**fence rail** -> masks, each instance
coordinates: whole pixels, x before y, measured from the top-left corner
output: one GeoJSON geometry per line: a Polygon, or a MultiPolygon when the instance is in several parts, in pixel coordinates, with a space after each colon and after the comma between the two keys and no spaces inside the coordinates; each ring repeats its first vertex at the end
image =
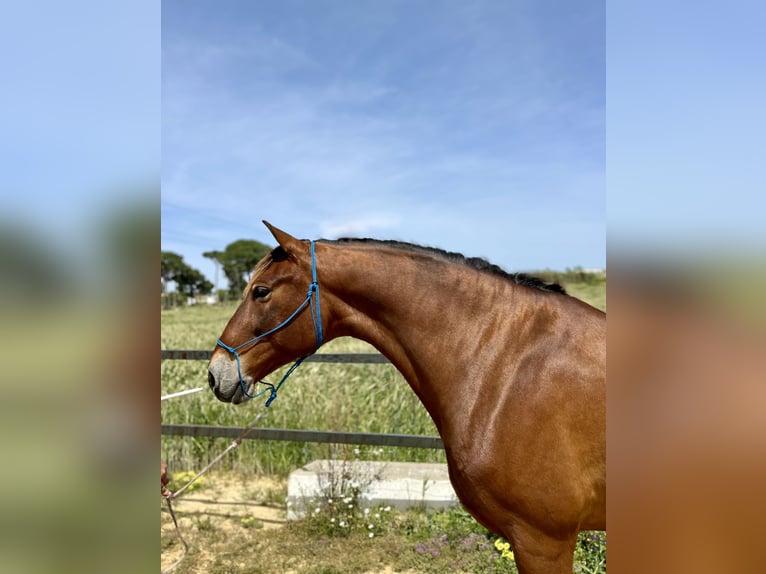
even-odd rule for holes
{"type": "MultiPolygon", "coordinates": [[[[289,429],[255,428],[249,431],[245,439],[343,444],[440,449],[444,448],[441,439],[433,436],[327,431],[289,429]]],[[[223,438],[236,438],[246,429],[242,427],[203,425],[173,424],[162,424],[160,433],[164,435],[223,438]]]]}
{"type": "MultiPolygon", "coordinates": [[[[441,438],[436,436],[328,431],[289,429],[254,428],[248,432],[247,439],[300,442],[309,442],[342,444],[440,449],[444,448],[441,438]]],[[[161,424],[161,435],[224,438],[237,438],[245,428],[226,426],[179,424],[161,424]]],[[[389,360],[381,354],[375,353],[334,354],[324,353],[309,356],[305,362],[332,363],[378,364],[390,364],[389,360]]],[[[213,350],[163,350],[161,352],[161,360],[210,360],[213,350]]]]}
{"type": "MultiPolygon", "coordinates": [[[[305,362],[328,363],[380,364],[390,364],[390,361],[384,356],[378,353],[359,353],[341,354],[323,353],[311,355],[305,359],[305,362]]],[[[210,360],[213,350],[166,350],[162,349],[161,354],[161,360],[210,360]]]]}

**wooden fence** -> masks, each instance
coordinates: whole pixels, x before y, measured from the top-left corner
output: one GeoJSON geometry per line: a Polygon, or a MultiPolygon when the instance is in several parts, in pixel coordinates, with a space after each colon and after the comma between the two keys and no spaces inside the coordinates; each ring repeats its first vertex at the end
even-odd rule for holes
{"type": "MultiPolygon", "coordinates": [[[[254,428],[248,434],[245,439],[363,445],[444,449],[441,437],[416,435],[326,431],[291,429],[254,428]]],[[[237,438],[245,428],[238,427],[207,425],[161,424],[161,435],[231,438],[237,438]]],[[[339,354],[323,354],[310,355],[304,362],[331,363],[379,364],[389,364],[388,359],[377,353],[339,354]]],[[[210,360],[213,351],[207,350],[161,350],[161,360],[210,360]]]]}

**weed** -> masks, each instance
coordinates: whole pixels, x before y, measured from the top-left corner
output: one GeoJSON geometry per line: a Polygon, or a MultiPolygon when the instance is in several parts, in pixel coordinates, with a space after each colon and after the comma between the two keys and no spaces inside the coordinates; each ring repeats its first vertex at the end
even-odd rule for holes
{"type": "Polygon", "coordinates": [[[241,518],[240,522],[243,528],[252,529],[261,529],[264,527],[264,523],[254,517],[250,516],[251,517],[245,517],[241,518]]]}
{"type": "Polygon", "coordinates": [[[597,574],[606,573],[606,533],[598,531],[586,531],[580,533],[575,552],[575,565],[574,572],[578,574],[597,574]]]}
{"type": "MultiPolygon", "coordinates": [[[[168,486],[171,491],[176,491],[184,486],[197,475],[197,471],[189,470],[191,471],[185,471],[174,473],[172,474],[171,481],[168,486]]],[[[205,489],[207,485],[207,479],[203,476],[199,478],[187,488],[185,492],[190,492],[199,491],[205,489]]]]}
{"type": "Polygon", "coordinates": [[[194,521],[195,526],[198,531],[214,531],[216,528],[209,516],[197,516],[194,521]]]}
{"type": "Polygon", "coordinates": [[[281,485],[279,486],[265,486],[255,487],[248,490],[246,495],[247,499],[254,501],[263,506],[268,506],[278,508],[284,507],[284,505],[287,493],[287,489],[286,485],[281,485]]]}
{"type": "MultiPolygon", "coordinates": [[[[331,530],[323,530],[311,516],[291,523],[279,530],[262,529],[255,535],[252,530],[258,527],[257,520],[241,519],[242,527],[233,531],[213,528],[209,520],[198,520],[193,548],[204,548],[205,552],[192,552],[178,570],[178,574],[190,574],[194,572],[227,573],[232,572],[274,574],[285,572],[332,572],[338,574],[350,574],[384,569],[439,574],[449,571],[496,574],[517,574],[511,546],[482,528],[460,507],[430,512],[411,510],[404,512],[379,507],[362,509],[354,527],[341,526],[337,518],[331,530]]],[[[574,573],[605,573],[605,535],[600,532],[583,532],[578,540],[574,573]]]]}
{"type": "MultiPolygon", "coordinates": [[[[371,484],[381,478],[368,467],[355,460],[345,459],[339,460],[328,460],[324,468],[318,473],[319,487],[319,496],[306,497],[302,500],[300,509],[306,518],[308,528],[317,535],[346,537],[361,530],[370,539],[385,532],[386,516],[391,510],[390,506],[381,505],[371,508],[365,504],[365,498],[371,484]]],[[[359,449],[354,449],[355,456],[360,453],[359,449]]]]}

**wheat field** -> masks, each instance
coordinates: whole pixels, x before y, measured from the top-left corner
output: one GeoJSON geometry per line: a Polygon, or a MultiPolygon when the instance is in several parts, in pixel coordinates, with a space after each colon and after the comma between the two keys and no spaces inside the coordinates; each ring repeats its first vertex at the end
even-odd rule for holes
{"type": "MultiPolygon", "coordinates": [[[[205,391],[161,402],[162,423],[247,426],[258,413],[268,412],[258,423],[261,427],[274,428],[436,435],[436,428],[424,408],[397,370],[389,364],[339,364],[305,363],[287,380],[273,404],[267,410],[263,405],[265,397],[237,405],[219,402],[207,389],[207,361],[163,360],[161,364],[161,395],[196,387],[205,387],[205,391]]],[[[220,463],[221,468],[275,475],[285,475],[295,468],[319,458],[336,458],[356,449],[354,456],[392,461],[445,462],[444,451],[431,449],[329,445],[278,441],[246,440],[220,463]]],[[[217,338],[235,309],[235,304],[213,306],[194,306],[161,311],[161,349],[213,349],[217,338]]],[[[231,439],[161,436],[162,456],[174,470],[198,469],[229,445],[231,439]]],[[[368,353],[377,351],[364,342],[342,337],[324,345],[319,353],[368,353]]],[[[566,285],[569,292],[600,308],[605,308],[605,287],[566,285]]],[[[276,383],[284,372],[283,367],[268,379],[276,383]]]]}

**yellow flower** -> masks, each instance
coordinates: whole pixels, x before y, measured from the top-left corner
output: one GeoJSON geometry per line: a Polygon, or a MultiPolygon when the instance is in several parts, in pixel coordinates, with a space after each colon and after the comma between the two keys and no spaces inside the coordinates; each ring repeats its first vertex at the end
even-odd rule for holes
{"type": "Polygon", "coordinates": [[[501,552],[502,557],[510,560],[514,560],[514,555],[510,548],[510,543],[499,538],[495,540],[494,545],[497,550],[501,552]]]}

